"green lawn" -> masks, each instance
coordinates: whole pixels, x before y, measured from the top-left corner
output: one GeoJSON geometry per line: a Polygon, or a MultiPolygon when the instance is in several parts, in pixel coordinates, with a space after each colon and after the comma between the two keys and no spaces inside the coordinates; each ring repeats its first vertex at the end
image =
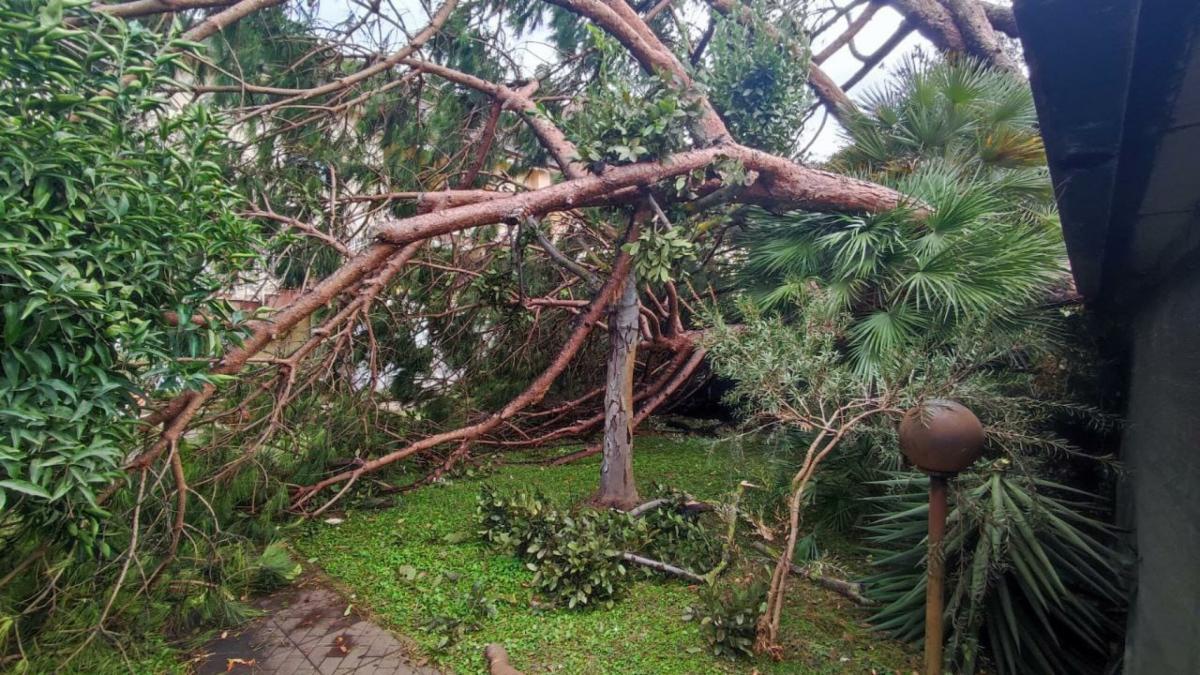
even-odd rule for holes
{"type": "MultiPolygon", "coordinates": [[[[912,672],[918,665],[912,649],[874,634],[864,625],[864,613],[839,597],[796,578],[782,628],[787,658],[778,664],[764,659],[735,662],[710,656],[695,624],[681,620],[682,611],[694,600],[695,590],[676,580],[634,582],[612,610],[574,611],[547,609],[536,605],[527,586],[533,575],[516,558],[492,552],[474,537],[474,500],[484,479],[504,490],[539,489],[563,504],[583,500],[595,487],[599,459],[560,467],[507,465],[481,478],[463,479],[407,494],[398,506],[380,511],[349,511],[340,525],[317,523],[295,543],[298,551],[344,586],[356,607],[413,639],[435,663],[462,673],[486,673],[481,653],[485,644],[498,641],[508,649],[514,666],[526,672],[641,674],[698,673],[863,673],[912,672]],[[443,651],[434,650],[439,636],[423,629],[432,616],[465,616],[467,592],[478,582],[497,603],[499,614],[443,651]]],[[[643,486],[658,481],[707,499],[721,498],[740,479],[751,476],[757,463],[721,445],[690,437],[639,436],[634,470],[643,486]]]]}

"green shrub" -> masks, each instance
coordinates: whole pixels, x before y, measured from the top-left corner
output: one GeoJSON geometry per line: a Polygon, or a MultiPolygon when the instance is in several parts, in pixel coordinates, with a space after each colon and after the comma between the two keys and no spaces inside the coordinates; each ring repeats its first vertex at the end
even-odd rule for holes
{"type": "Polygon", "coordinates": [[[681,96],[667,76],[632,82],[623,72],[624,61],[618,43],[598,30],[588,27],[601,62],[597,76],[585,94],[587,104],[564,121],[565,132],[577,148],[582,160],[597,169],[609,164],[627,164],[676,151],[687,146],[688,138],[687,124],[700,112],[695,101],[681,96]]]}
{"type": "MultiPolygon", "coordinates": [[[[756,27],[743,25],[738,19],[717,16],[708,53],[712,66],[704,71],[702,76],[712,102],[726,122],[733,136],[742,143],[774,153],[789,155],[795,152],[797,136],[811,98],[807,84],[809,66],[806,49],[802,50],[806,57],[798,57],[792,47],[807,47],[789,42],[756,27]]],[[[776,29],[785,27],[782,33],[799,36],[805,33],[790,26],[795,19],[791,16],[767,16],[758,2],[749,2],[744,4],[755,14],[755,22],[772,23],[776,29]]]]}
{"type": "MultiPolygon", "coordinates": [[[[619,512],[585,509],[569,512],[559,509],[540,493],[503,494],[484,484],[477,498],[476,518],[481,539],[521,558],[535,575],[533,585],[548,597],[571,608],[601,604],[610,606],[631,574],[623,558],[624,552],[632,552],[702,574],[721,563],[724,553],[721,541],[711,535],[700,521],[701,514],[688,506],[689,498],[684,494],[659,485],[654,492],[669,501],[637,518],[619,512]]],[[[645,576],[657,574],[648,568],[639,568],[645,576]]]]}
{"type": "Polygon", "coordinates": [[[243,200],[227,183],[222,166],[231,152],[222,126],[204,106],[190,105],[175,109],[153,91],[173,84],[192,47],[165,40],[157,32],[97,16],[76,2],[15,0],[0,5],[0,192],[0,304],[3,308],[0,355],[0,530],[16,521],[46,537],[75,540],[104,554],[96,527],[107,515],[96,502],[96,493],[117,478],[123,457],[137,442],[139,406],[149,400],[208,384],[207,359],[218,355],[230,331],[243,318],[214,296],[252,255],[257,241],[253,226],[236,214],[243,200]]]}
{"type": "Polygon", "coordinates": [[[477,500],[477,518],[482,539],[521,557],[535,574],[533,585],[550,598],[571,608],[601,604],[611,605],[628,573],[622,559],[622,548],[627,540],[635,538],[630,519],[622,514],[585,510],[573,515],[562,512],[549,504],[543,495],[520,492],[504,496],[485,484],[477,500]],[[632,527],[620,527],[618,519],[632,527]]]}
{"type": "Polygon", "coordinates": [[[539,548],[548,540],[557,526],[560,515],[541,492],[528,493],[520,492],[510,495],[502,494],[486,483],[481,489],[477,502],[477,518],[480,528],[479,534],[487,542],[524,558],[530,554],[530,547],[539,548]]]}
{"type": "Polygon", "coordinates": [[[753,646],[755,641],[757,622],[766,609],[767,583],[759,578],[745,584],[715,585],[706,587],[700,592],[698,604],[688,607],[683,618],[688,621],[699,620],[702,635],[715,655],[733,658],[753,655],[753,646]]]}
{"type": "Polygon", "coordinates": [[[543,544],[532,544],[527,550],[527,567],[536,572],[533,583],[537,589],[571,608],[601,604],[610,607],[627,576],[627,570],[622,559],[621,540],[614,533],[608,521],[613,518],[614,514],[592,511],[583,511],[573,516],[561,516],[553,533],[543,544]]]}
{"type": "Polygon", "coordinates": [[[702,513],[687,506],[689,499],[684,493],[657,484],[654,491],[657,498],[666,498],[670,502],[643,515],[638,523],[641,541],[629,548],[649,558],[667,561],[698,574],[703,574],[721,562],[723,550],[721,541],[711,535],[701,522],[702,513]]]}

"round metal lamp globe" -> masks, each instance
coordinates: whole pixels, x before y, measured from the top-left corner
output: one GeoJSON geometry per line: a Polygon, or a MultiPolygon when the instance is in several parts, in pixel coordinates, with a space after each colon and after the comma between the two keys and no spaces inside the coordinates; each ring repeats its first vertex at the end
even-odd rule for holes
{"type": "Polygon", "coordinates": [[[902,418],[899,429],[900,444],[903,453],[915,466],[924,471],[937,474],[956,474],[966,469],[982,455],[984,432],[982,425],[976,416],[964,406],[954,401],[935,399],[909,409],[902,418]]]}

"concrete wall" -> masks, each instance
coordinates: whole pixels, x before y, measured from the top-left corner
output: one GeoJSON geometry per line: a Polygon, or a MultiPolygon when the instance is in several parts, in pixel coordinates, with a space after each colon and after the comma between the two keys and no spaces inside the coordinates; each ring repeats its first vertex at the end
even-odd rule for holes
{"type": "Polygon", "coordinates": [[[1121,454],[1128,471],[1122,520],[1133,526],[1138,555],[1136,581],[1126,649],[1126,672],[1132,675],[1189,675],[1200,673],[1200,264],[1192,264],[1189,269],[1165,277],[1170,279],[1133,318],[1130,326],[1133,338],[1128,420],[1121,454]]]}

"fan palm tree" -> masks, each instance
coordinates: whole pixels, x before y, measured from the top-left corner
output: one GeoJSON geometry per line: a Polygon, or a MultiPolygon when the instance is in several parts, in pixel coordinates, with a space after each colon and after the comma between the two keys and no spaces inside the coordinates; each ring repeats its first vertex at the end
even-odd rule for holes
{"type": "Polygon", "coordinates": [[[951,331],[962,319],[1019,319],[1067,279],[1066,259],[1029,89],[1023,82],[970,61],[926,62],[909,60],[893,83],[868,95],[846,126],[850,144],[830,161],[833,168],[894,186],[913,198],[912,207],[882,213],[858,215],[794,212],[777,214],[761,211],[750,214],[742,241],[749,255],[743,272],[745,283],[762,306],[786,313],[808,285],[819,285],[853,314],[851,356],[864,373],[874,373],[883,357],[951,331]]]}

